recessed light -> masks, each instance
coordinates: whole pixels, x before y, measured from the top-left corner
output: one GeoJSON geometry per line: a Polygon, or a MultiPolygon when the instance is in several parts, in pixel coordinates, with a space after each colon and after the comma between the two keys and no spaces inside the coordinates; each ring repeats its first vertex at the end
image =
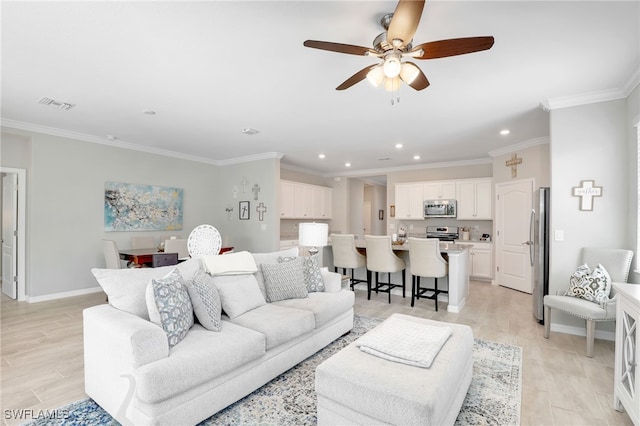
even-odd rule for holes
{"type": "Polygon", "coordinates": [[[107,135],[106,137],[109,141],[113,141],[117,139],[117,137],[113,135],[107,135]]]}
{"type": "Polygon", "coordinates": [[[155,115],[156,113],[155,111],[151,110],[142,110],[143,114],[148,115],[155,115]]]}
{"type": "Polygon", "coordinates": [[[350,162],[346,162],[348,163],[345,163],[345,167],[351,167],[351,163],[350,162]]]}
{"type": "Polygon", "coordinates": [[[403,148],[403,144],[402,143],[398,143],[395,145],[396,146],[394,147],[398,149],[403,148]]]}
{"type": "Polygon", "coordinates": [[[502,135],[506,135],[510,134],[510,130],[508,129],[504,129],[500,131],[501,136],[502,135]]]}
{"type": "Polygon", "coordinates": [[[325,158],[325,154],[322,154],[322,153],[318,155],[318,158],[323,159],[325,158]]]}
{"type": "Polygon", "coordinates": [[[413,158],[414,160],[418,160],[420,159],[420,155],[414,155],[413,158]]]}
{"type": "Polygon", "coordinates": [[[254,135],[258,133],[259,133],[259,131],[255,129],[251,128],[244,128],[243,130],[242,128],[242,133],[245,134],[250,135],[254,135]]]}

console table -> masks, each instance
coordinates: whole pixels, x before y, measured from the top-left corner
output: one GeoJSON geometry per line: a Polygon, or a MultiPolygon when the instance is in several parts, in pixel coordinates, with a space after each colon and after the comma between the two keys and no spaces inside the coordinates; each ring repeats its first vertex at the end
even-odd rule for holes
{"type": "Polygon", "coordinates": [[[614,408],[619,411],[626,410],[634,425],[640,425],[640,368],[638,364],[640,360],[640,284],[632,284],[612,283],[618,295],[616,322],[615,359],[614,398],[614,408]]]}

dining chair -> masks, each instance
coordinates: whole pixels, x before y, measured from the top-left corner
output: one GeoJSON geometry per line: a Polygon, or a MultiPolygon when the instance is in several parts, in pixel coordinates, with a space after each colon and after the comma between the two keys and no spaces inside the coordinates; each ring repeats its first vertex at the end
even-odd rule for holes
{"type": "Polygon", "coordinates": [[[122,267],[118,248],[116,242],[112,240],[103,239],[102,242],[104,256],[107,269],[121,269],[122,267]]]}
{"type": "Polygon", "coordinates": [[[199,257],[209,255],[215,255],[219,254],[221,247],[221,236],[218,230],[214,227],[208,224],[204,224],[198,226],[192,230],[187,240],[187,246],[190,257],[199,257]]]}
{"type": "Polygon", "coordinates": [[[152,248],[156,247],[154,237],[150,236],[135,236],[137,237],[132,237],[132,248],[135,249],[152,248]]]}
{"type": "Polygon", "coordinates": [[[441,255],[438,238],[421,238],[409,237],[408,239],[410,270],[412,277],[412,286],[411,305],[413,308],[415,299],[425,298],[430,299],[435,301],[435,311],[438,312],[438,295],[441,293],[448,293],[448,291],[438,289],[438,278],[443,278],[447,276],[448,272],[448,263],[441,255]],[[420,283],[421,278],[434,278],[434,288],[422,287],[420,283]]]}
{"type": "MultiPolygon", "coordinates": [[[[586,320],[586,357],[593,357],[595,330],[595,323],[602,321],[616,321],[616,305],[618,297],[612,287],[608,302],[601,305],[581,298],[565,295],[566,289],[558,291],[556,295],[544,295],[544,336],[547,340],[550,334],[551,314],[551,309],[555,309],[586,320]]],[[[582,251],[582,264],[586,264],[592,268],[600,264],[605,268],[610,277],[612,282],[627,283],[633,254],[631,250],[584,247],[582,251]]]]}
{"type": "Polygon", "coordinates": [[[189,253],[187,243],[187,239],[167,239],[164,243],[164,253],[178,253],[178,260],[185,260],[189,258],[189,253]]]}
{"type": "Polygon", "coordinates": [[[366,249],[367,253],[366,257],[367,267],[368,297],[369,301],[372,289],[378,292],[388,293],[389,297],[389,304],[391,301],[391,291],[395,288],[402,287],[402,296],[405,297],[405,289],[406,279],[404,271],[406,267],[405,262],[393,253],[391,240],[391,236],[381,236],[365,235],[366,249]],[[393,284],[391,281],[391,274],[396,272],[402,272],[402,284],[393,284]],[[388,273],[388,282],[378,282],[379,273],[388,273]],[[371,271],[375,273],[375,287],[373,287],[373,280],[370,275],[371,271]]]}
{"type": "Polygon", "coordinates": [[[343,275],[346,275],[348,270],[350,269],[350,287],[352,291],[357,283],[366,283],[367,279],[354,279],[354,271],[359,268],[365,268],[365,274],[366,272],[366,256],[358,252],[355,246],[355,236],[352,234],[330,234],[333,257],[334,269],[336,273],[340,267],[343,271],[343,275]]]}

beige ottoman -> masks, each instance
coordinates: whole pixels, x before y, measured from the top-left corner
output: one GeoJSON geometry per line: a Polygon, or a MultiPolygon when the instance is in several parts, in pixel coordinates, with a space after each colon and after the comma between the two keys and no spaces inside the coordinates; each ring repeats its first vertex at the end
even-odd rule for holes
{"type": "Polygon", "coordinates": [[[473,363],[472,357],[473,337],[471,328],[465,325],[440,322],[399,314],[393,314],[404,319],[434,326],[446,326],[452,329],[452,334],[437,355],[430,368],[422,368],[385,360],[363,352],[352,343],[319,365],[316,370],[315,387],[317,394],[317,416],[319,425],[384,424],[407,425],[451,425],[455,422],[471,382],[473,363]]]}

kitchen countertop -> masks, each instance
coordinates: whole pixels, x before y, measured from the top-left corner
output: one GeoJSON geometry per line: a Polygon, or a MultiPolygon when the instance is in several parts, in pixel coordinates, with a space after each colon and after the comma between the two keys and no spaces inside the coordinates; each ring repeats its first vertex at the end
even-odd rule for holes
{"type": "MultiPolygon", "coordinates": [[[[470,249],[474,245],[469,243],[456,243],[440,242],[440,248],[441,252],[451,254],[456,254],[464,252],[464,250],[470,249]]],[[[395,251],[409,251],[410,249],[409,244],[404,243],[402,244],[393,244],[391,248],[395,251]]],[[[366,248],[365,241],[361,240],[356,240],[355,244],[357,248],[366,248]]]]}

